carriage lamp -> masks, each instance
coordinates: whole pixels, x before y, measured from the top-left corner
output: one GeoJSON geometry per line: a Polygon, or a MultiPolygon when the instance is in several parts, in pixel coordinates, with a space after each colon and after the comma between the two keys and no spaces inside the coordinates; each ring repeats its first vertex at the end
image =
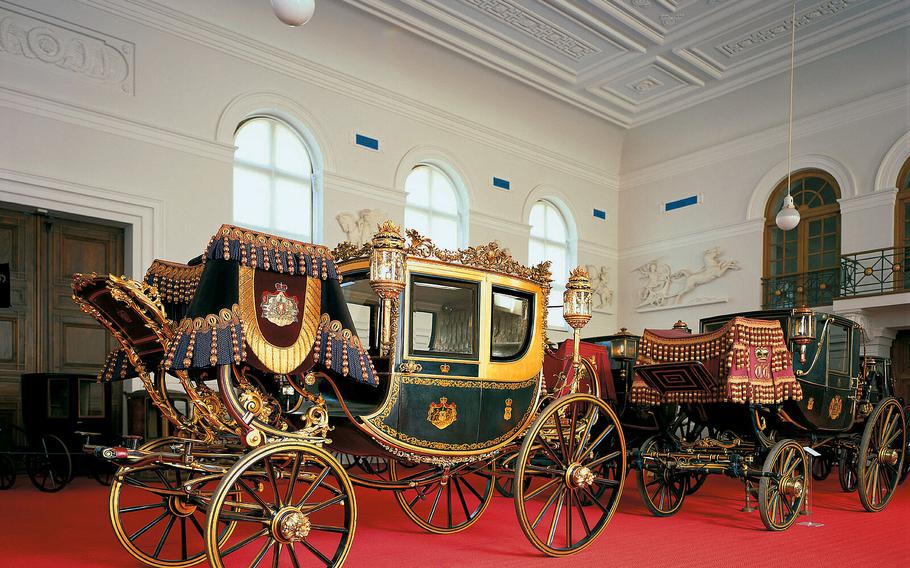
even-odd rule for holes
{"type": "Polygon", "coordinates": [[[691,328],[687,324],[687,323],[681,320],[679,320],[673,324],[673,330],[680,330],[685,332],[691,334],[692,332],[691,328]]]}
{"type": "Polygon", "coordinates": [[[610,342],[611,348],[610,353],[611,359],[620,363],[622,367],[620,376],[625,379],[630,373],[631,368],[638,356],[638,351],[639,337],[633,334],[623,327],[611,338],[610,342]]]}
{"type": "Polygon", "coordinates": [[[816,337],[816,321],[814,313],[810,308],[805,306],[792,309],[788,322],[788,331],[789,339],[795,344],[799,346],[799,360],[801,364],[806,364],[806,349],[809,344],[815,341],[816,337]]]}
{"type": "MultiPolygon", "coordinates": [[[[589,275],[586,269],[582,267],[576,267],[570,274],[563,296],[563,317],[569,326],[573,328],[573,365],[575,369],[574,377],[578,377],[578,367],[580,363],[580,330],[585,327],[592,317],[593,303],[592,288],[589,275]]],[[[573,393],[575,387],[573,383],[573,393]]]]}
{"type": "Polygon", "coordinates": [[[372,289],[381,298],[382,314],[382,325],[380,335],[380,356],[389,356],[393,350],[394,340],[392,336],[393,322],[393,307],[405,287],[405,240],[401,235],[399,226],[390,221],[386,221],[379,226],[379,230],[372,239],[372,249],[370,261],[370,284],[372,289]]]}

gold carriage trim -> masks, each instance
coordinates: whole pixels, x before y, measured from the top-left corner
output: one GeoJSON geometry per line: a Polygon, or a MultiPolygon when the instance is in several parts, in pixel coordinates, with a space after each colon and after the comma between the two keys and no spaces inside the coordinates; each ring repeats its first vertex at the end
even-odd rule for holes
{"type": "Polygon", "coordinates": [[[308,356],[314,344],[318,326],[322,283],[320,279],[311,277],[306,278],[306,291],[300,316],[301,322],[298,336],[292,345],[284,347],[275,346],[265,338],[260,328],[256,304],[255,281],[255,269],[242,265],[239,270],[239,312],[241,319],[245,324],[245,342],[259,361],[274,373],[287,374],[298,368],[308,356]]]}
{"type": "Polygon", "coordinates": [[[229,309],[221,309],[218,314],[209,314],[204,317],[184,318],[178,326],[175,336],[168,349],[164,364],[168,370],[182,370],[190,368],[199,368],[234,363],[238,364],[246,359],[244,333],[239,305],[235,304],[229,309]]]}
{"type": "Polygon", "coordinates": [[[792,370],[792,356],[787,347],[779,322],[736,317],[716,331],[697,335],[672,335],[665,332],[645,330],[640,343],[637,365],[645,365],[702,362],[715,377],[718,384],[712,388],[696,390],[674,391],[671,386],[660,390],[648,384],[637,373],[633,379],[631,398],[633,402],[641,404],[730,402],[768,404],[778,404],[786,399],[802,400],[802,389],[792,370]]]}
{"type": "Polygon", "coordinates": [[[225,224],[219,230],[210,240],[203,254],[203,262],[209,259],[215,259],[239,262],[242,266],[274,272],[290,274],[305,274],[322,280],[339,278],[334,259],[329,249],[323,246],[285,239],[272,235],[225,224]]]}
{"type": "Polygon", "coordinates": [[[156,259],[146,272],[144,279],[146,283],[156,288],[162,301],[177,304],[189,304],[192,299],[200,280],[204,265],[189,266],[179,263],[156,259]]]}
{"type": "Polygon", "coordinates": [[[350,330],[343,327],[339,320],[332,320],[328,314],[322,314],[316,334],[316,343],[313,353],[313,363],[320,363],[326,368],[359,381],[374,385],[378,384],[377,374],[368,353],[358,336],[350,330]]]}
{"type": "Polygon", "coordinates": [[[137,374],[124,349],[120,347],[109,352],[102,367],[97,376],[98,382],[105,382],[136,377],[137,374]]]}

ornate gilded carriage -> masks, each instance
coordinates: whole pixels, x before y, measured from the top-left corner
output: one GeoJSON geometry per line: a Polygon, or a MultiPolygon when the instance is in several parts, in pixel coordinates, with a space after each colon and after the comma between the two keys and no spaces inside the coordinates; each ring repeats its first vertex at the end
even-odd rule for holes
{"type": "MultiPolygon", "coordinates": [[[[625,471],[625,449],[621,429],[612,410],[597,397],[572,391],[550,403],[541,371],[545,343],[544,322],[549,281],[547,265],[525,268],[494,246],[444,252],[413,232],[407,244],[394,225],[385,224],[370,244],[357,248],[345,244],[335,251],[340,264],[327,249],[225,225],[209,242],[203,254],[186,265],[156,260],[142,283],[111,276],[75,275],[73,299],[112,333],[122,346],[110,355],[100,375],[109,380],[137,377],[179,434],[138,448],[89,448],[121,466],[112,485],[110,515],[117,537],[131,554],[152,566],[189,566],[207,558],[214,567],[248,561],[247,545],[262,546],[254,564],[270,553],[276,562],[298,563],[299,552],[328,565],[342,564],[350,548],[357,519],[353,485],[392,490],[406,515],[430,532],[453,533],[474,524],[490,501],[495,475],[494,459],[505,451],[519,452],[510,473],[527,492],[515,494],[519,521],[531,543],[549,555],[571,554],[585,547],[606,528],[618,503],[625,471]],[[168,398],[167,384],[176,382],[186,391],[194,412],[180,414],[168,398]],[[337,458],[346,456],[358,463],[386,466],[347,469],[337,458]],[[538,524],[549,513],[548,527],[538,524]]],[[[566,291],[565,319],[579,330],[590,317],[590,290],[579,271],[566,291]]]]}

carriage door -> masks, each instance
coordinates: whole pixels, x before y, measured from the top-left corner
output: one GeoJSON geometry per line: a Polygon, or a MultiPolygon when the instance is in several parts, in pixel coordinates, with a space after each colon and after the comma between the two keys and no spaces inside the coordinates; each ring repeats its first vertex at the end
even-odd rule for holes
{"type": "MultiPolygon", "coordinates": [[[[10,284],[10,307],[0,307],[0,421],[22,426],[22,412],[47,412],[48,404],[57,408],[53,401],[41,401],[40,408],[21,408],[20,376],[27,373],[97,374],[106,354],[114,345],[108,334],[72,302],[70,284],[73,272],[124,273],[124,229],[55,217],[32,211],[0,208],[0,264],[9,264],[10,284]]],[[[85,398],[86,415],[95,415],[100,385],[76,381],[68,396],[85,398]]],[[[119,424],[121,408],[120,399],[121,385],[114,385],[114,420],[119,424]]],[[[75,425],[80,417],[73,416],[75,425]]]]}
{"type": "Polygon", "coordinates": [[[906,330],[898,331],[898,333],[892,344],[891,352],[893,377],[895,388],[895,396],[903,398],[904,402],[910,400],[910,331],[906,330]]]}

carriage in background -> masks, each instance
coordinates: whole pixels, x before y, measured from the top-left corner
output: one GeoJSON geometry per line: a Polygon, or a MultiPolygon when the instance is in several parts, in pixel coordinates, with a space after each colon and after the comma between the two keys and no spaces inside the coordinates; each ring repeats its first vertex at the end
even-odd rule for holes
{"type": "MultiPolygon", "coordinates": [[[[515,502],[521,528],[534,546],[555,557],[582,550],[606,528],[618,504],[626,469],[623,433],[609,405],[569,382],[555,394],[547,392],[542,373],[549,266],[523,267],[495,245],[456,251],[441,250],[414,232],[407,243],[393,224],[386,224],[366,247],[339,247],[340,265],[326,249],[223,225],[200,257],[186,265],[156,261],[142,282],[90,275],[74,277],[74,299],[120,341],[121,348],[110,355],[103,375],[119,379],[136,376],[179,435],[150,442],[138,450],[104,446],[92,449],[121,466],[111,487],[110,516],[117,538],[133,556],[152,566],[190,566],[207,557],[212,566],[299,563],[299,554],[326,565],[343,564],[354,536],[357,513],[353,485],[392,490],[406,515],[430,532],[453,533],[474,524],[492,499],[496,458],[505,451],[518,449],[510,474],[518,481],[515,502]],[[344,468],[328,450],[389,466],[383,474],[344,468]],[[168,397],[168,383],[174,380],[186,391],[194,412],[180,413],[168,397]]],[[[590,287],[580,270],[567,285],[563,314],[577,332],[590,319],[590,287]]]]}
{"type": "Polygon", "coordinates": [[[862,328],[845,318],[801,308],[793,310],[765,311],[703,319],[700,334],[691,334],[683,325],[670,330],[647,330],[628,347],[636,359],[630,397],[635,403],[672,409],[676,419],[663,422],[660,433],[642,442],[634,460],[641,494],[649,511],[658,516],[670,516],[679,510],[695,476],[719,472],[745,481],[747,496],[756,495],[762,520],[768,530],[784,530],[793,524],[802,509],[807,492],[809,461],[803,447],[810,447],[825,459],[841,458],[843,472],[851,472],[864,509],[880,512],[892,498],[904,463],[907,440],[905,419],[890,387],[861,356],[862,328]]]}

